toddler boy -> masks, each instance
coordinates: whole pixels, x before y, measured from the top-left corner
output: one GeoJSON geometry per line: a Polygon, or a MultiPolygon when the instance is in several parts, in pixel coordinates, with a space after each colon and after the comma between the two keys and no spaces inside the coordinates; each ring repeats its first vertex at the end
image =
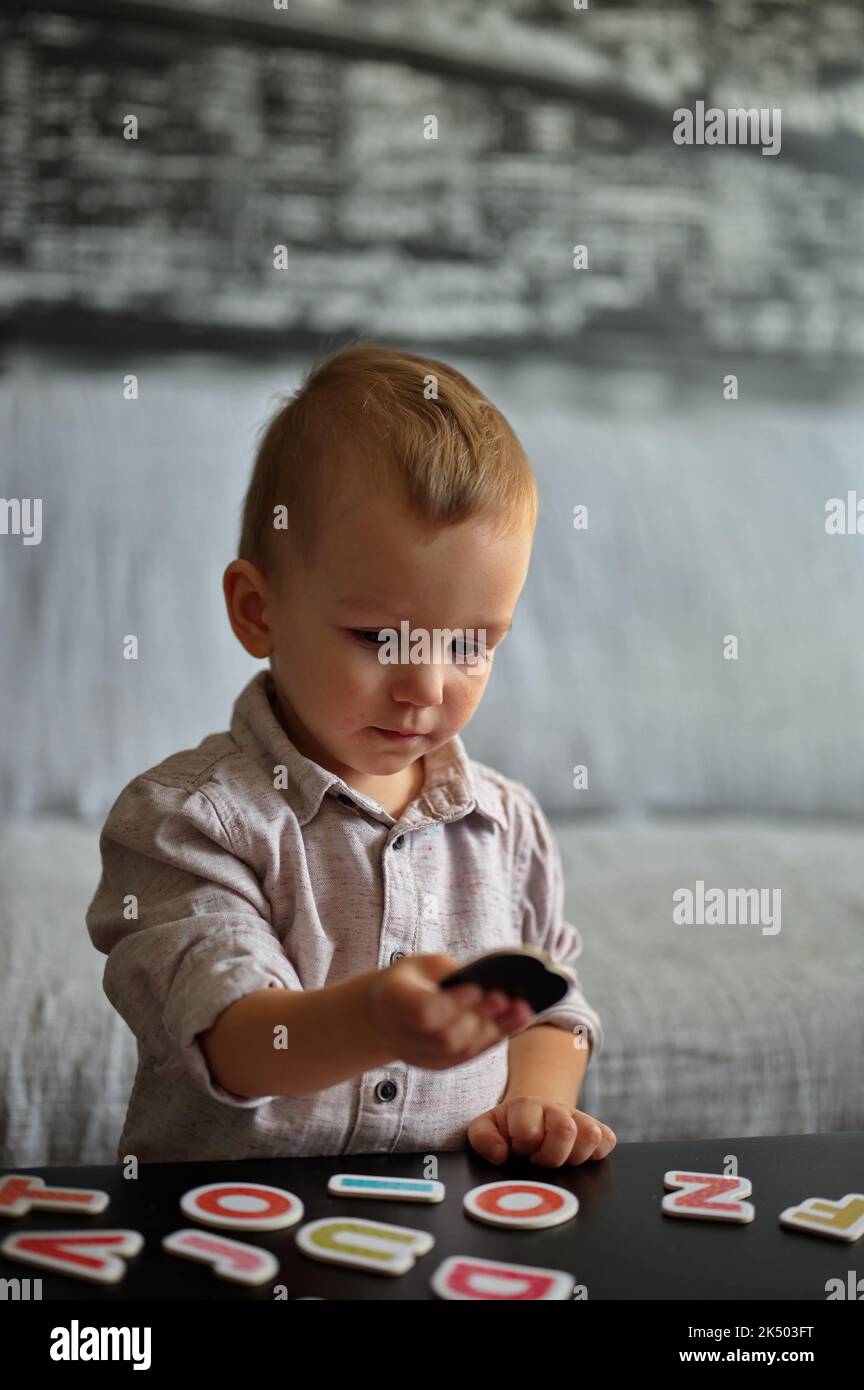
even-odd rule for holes
{"type": "Polygon", "coordinates": [[[601,1021],[576,983],[561,1003],[535,1016],[527,1004],[468,984],[443,991],[437,983],[460,964],[486,951],[523,944],[541,947],[568,969],[582,950],[578,930],[564,921],[561,858],[539,803],[526,787],[469,758],[458,735],[478,706],[526,578],[537,511],[536,485],[528,460],[507,421],[467,378],[439,361],[359,342],[320,363],[265,428],[246,497],[238,557],[225,569],[223,588],[232,629],[250,656],[270,664],[251,679],[234,704],[231,726],[133,778],[114,803],[101,834],[102,876],[86,918],[93,945],[108,955],[103,987],[138,1039],[139,1063],[118,1153],[144,1161],[447,1150],[469,1145],[494,1164],[517,1152],[548,1168],[606,1156],[617,1142],[610,1128],[574,1107],[588,1061],[601,1045],[601,1021]],[[386,632],[400,634],[403,622],[420,639],[417,660],[384,661],[386,632]]]}

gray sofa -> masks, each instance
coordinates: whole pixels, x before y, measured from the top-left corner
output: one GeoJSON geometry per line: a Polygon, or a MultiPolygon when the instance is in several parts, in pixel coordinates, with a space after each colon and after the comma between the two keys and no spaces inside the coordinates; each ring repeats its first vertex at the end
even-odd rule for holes
{"type": "MultiPolygon", "coordinates": [[[[621,377],[597,391],[595,378],[458,361],[509,415],[533,461],[544,501],[531,574],[481,708],[463,736],[470,753],[532,787],[549,813],[566,868],[566,916],[583,931],[582,984],[604,1021],[605,1045],[589,1069],[580,1104],[610,1123],[621,1141],[864,1129],[862,966],[864,962],[864,644],[864,537],[825,534],[825,501],[861,484],[862,411],[767,404],[677,402],[651,377],[641,408],[615,412],[621,377]],[[679,925],[673,918],[673,894],[700,881],[708,888],[781,890],[782,930],[771,935],[758,925],[679,925]],[[589,529],[573,530],[573,506],[588,505],[589,529]],[[723,659],[723,641],[738,637],[738,661],[723,659]],[[588,768],[588,787],[573,788],[575,766],[588,768]]],[[[4,495],[43,498],[43,540],[33,547],[2,536],[3,680],[0,689],[0,1016],[2,1020],[0,1165],[112,1162],[135,1066],[135,1040],[101,991],[104,960],[88,942],[83,915],[99,876],[98,827],[118,791],[137,771],[227,725],[233,699],[256,668],[235,642],[224,615],[220,574],[231,553],[257,425],[306,363],[259,371],[248,365],[200,360],[75,372],[25,357],[15,361],[0,388],[0,429],[8,449],[4,495]],[[138,372],[140,400],[123,401],[122,375],[138,372]],[[139,661],[123,661],[121,642],[139,636],[139,661]]]]}

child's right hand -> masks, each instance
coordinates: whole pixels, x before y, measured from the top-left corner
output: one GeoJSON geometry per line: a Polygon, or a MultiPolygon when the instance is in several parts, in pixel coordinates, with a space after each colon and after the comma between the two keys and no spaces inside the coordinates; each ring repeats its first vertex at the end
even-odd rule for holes
{"type": "Polygon", "coordinates": [[[512,1000],[500,991],[486,991],[472,983],[441,990],[437,983],[459,967],[459,962],[444,953],[406,957],[373,975],[370,985],[370,1006],[375,1028],[395,1058],[426,1070],[443,1070],[463,1064],[530,1023],[535,1013],[525,1000],[512,1000]]]}

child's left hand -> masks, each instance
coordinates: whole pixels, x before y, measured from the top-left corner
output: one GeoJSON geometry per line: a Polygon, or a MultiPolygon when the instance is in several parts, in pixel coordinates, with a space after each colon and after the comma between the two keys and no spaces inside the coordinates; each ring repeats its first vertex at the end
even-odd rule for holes
{"type": "Polygon", "coordinates": [[[490,1162],[501,1163],[510,1155],[530,1156],[531,1163],[546,1167],[558,1167],[564,1164],[578,1165],[588,1159],[602,1159],[610,1153],[618,1141],[612,1130],[586,1113],[540,1097],[527,1095],[509,1098],[475,1118],[467,1128],[467,1138],[473,1149],[490,1162]]]}

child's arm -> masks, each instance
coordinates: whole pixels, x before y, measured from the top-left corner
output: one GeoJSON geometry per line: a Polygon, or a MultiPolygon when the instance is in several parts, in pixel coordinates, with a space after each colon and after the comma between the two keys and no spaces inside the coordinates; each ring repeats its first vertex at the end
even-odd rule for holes
{"type": "Polygon", "coordinates": [[[564,918],[564,888],[563,869],[559,847],[546,817],[533,793],[523,788],[528,813],[523,822],[519,859],[521,873],[517,880],[517,907],[521,914],[522,944],[542,948],[559,965],[568,971],[574,983],[569,994],[558,1004],[538,1014],[532,1027],[545,1033],[553,1026],[564,1033],[574,1053],[584,1056],[586,1068],[600,1051],[602,1043],[602,1021],[585,996],[574,964],[582,952],[581,932],[564,918]]]}
{"type": "Polygon", "coordinates": [[[186,787],[187,769],[179,758],[128,783],[111,809],[100,836],[102,875],[85,919],[93,945],[108,956],[102,983],[108,998],[128,1024],[154,1067],[167,1077],[183,1069],[200,1090],[228,1107],[252,1107],[262,1102],[226,1090],[212,1079],[199,1040],[234,1005],[255,994],[302,994],[302,981],[271,921],[271,906],[263,887],[264,868],[242,818],[224,804],[221,816],[211,798],[196,786],[186,787]],[[239,845],[224,827],[230,823],[239,845]]]}
{"type": "Polygon", "coordinates": [[[269,1096],[301,1094],[324,1089],[396,1058],[368,999],[375,970],[330,987],[306,990],[273,925],[253,847],[243,841],[242,822],[234,821],[242,853],[236,849],[208,795],[144,775],[132,781],[116,800],[100,838],[104,872],[86,918],[93,943],[109,955],[104,978],[106,993],[163,1070],[184,1064],[197,1085],[225,1105],[247,1106],[269,1096]]]}
{"type": "Polygon", "coordinates": [[[232,1093],[248,1097],[305,1094],[322,1090],[395,1060],[375,1023],[370,1006],[370,983],[378,972],[370,971],[336,985],[310,991],[266,988],[251,994],[229,1005],[210,1029],[198,1037],[214,1079],[232,1093]]]}
{"type": "Polygon", "coordinates": [[[507,1088],[503,1100],[529,1095],[563,1104],[569,1108],[575,1108],[589,1058],[589,1046],[576,1046],[578,1039],[559,1027],[537,1024],[511,1038],[508,1045],[509,1069],[507,1088]]]}
{"type": "Polygon", "coordinates": [[[508,1045],[509,1074],[505,1093],[498,1105],[476,1116],[466,1131],[472,1149],[492,1163],[502,1163],[510,1153],[525,1157],[538,1166],[557,1167],[605,1157],[616,1146],[616,1137],[610,1128],[575,1107],[590,1057],[599,1049],[602,1036],[600,1017],[585,998],[573,965],[581,950],[581,933],[563,918],[564,889],[562,865],[556,841],[535,796],[523,787],[528,814],[522,823],[515,884],[515,906],[521,917],[522,944],[541,948],[572,975],[573,987],[564,1000],[540,1012],[531,1024],[511,1038],[508,1045]]]}
{"type": "Polygon", "coordinates": [[[229,1092],[246,1097],[303,1094],[321,1090],[398,1059],[423,1069],[442,1070],[461,1064],[523,1027],[532,1010],[522,1001],[513,1001],[503,1008],[478,985],[465,984],[443,991],[437,985],[458,963],[444,953],[412,956],[387,968],[367,972],[335,985],[314,990],[262,989],[232,1003],[198,1039],[215,1082],[229,1092]],[[285,1046],[273,1046],[277,1036],[285,1046]]]}

